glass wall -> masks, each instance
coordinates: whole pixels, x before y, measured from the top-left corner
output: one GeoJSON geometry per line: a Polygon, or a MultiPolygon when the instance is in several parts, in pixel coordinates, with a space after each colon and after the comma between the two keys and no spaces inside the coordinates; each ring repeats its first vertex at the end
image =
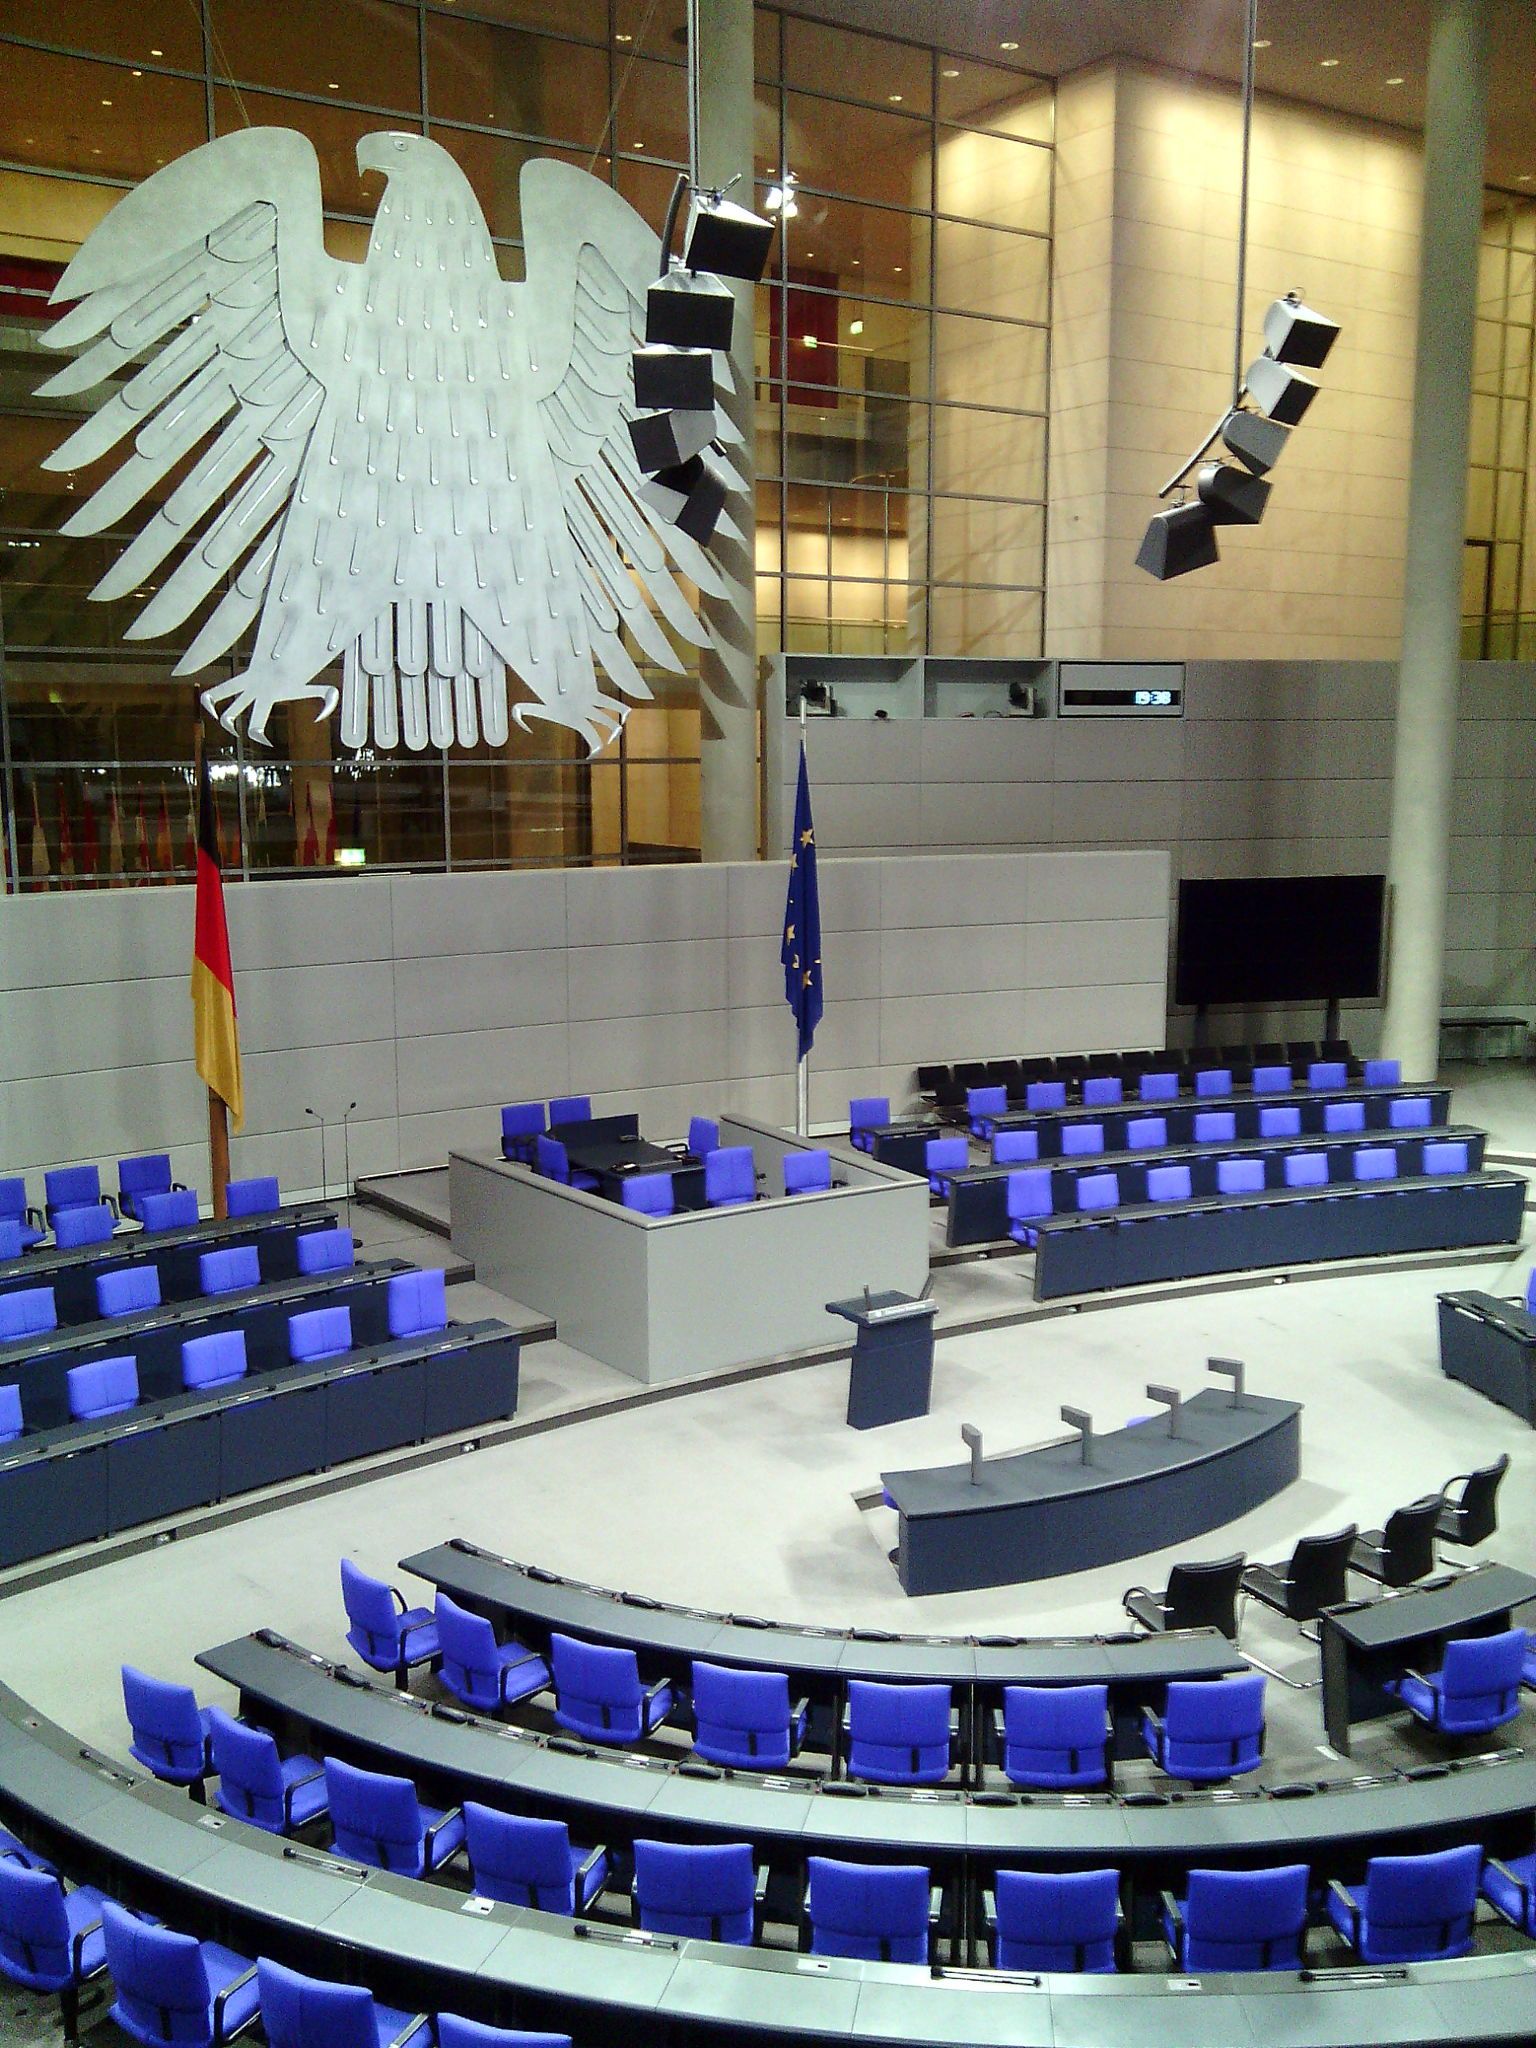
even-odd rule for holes
{"type": "Polygon", "coordinates": [[[1484,214],[1473,373],[1463,605],[1463,651],[1469,659],[1504,659],[1536,657],[1536,504],[1532,504],[1531,410],[1536,359],[1536,201],[1490,191],[1484,214]]]}

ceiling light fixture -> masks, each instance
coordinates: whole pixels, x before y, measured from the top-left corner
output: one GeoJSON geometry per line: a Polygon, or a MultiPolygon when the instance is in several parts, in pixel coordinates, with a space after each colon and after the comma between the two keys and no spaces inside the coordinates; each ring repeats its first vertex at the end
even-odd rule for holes
{"type": "Polygon", "coordinates": [[[1403,85],[1405,81],[1404,77],[1400,76],[1392,76],[1385,79],[1385,84],[1389,87],[1395,87],[1403,85]]]}
{"type": "Polygon", "coordinates": [[[1255,50],[1262,50],[1271,47],[1272,43],[1270,39],[1254,39],[1251,46],[1255,50]]]}
{"type": "Polygon", "coordinates": [[[888,95],[888,101],[893,104],[898,104],[902,103],[904,96],[900,93],[892,93],[888,95]]]}
{"type": "Polygon", "coordinates": [[[861,335],[864,330],[864,323],[861,318],[850,321],[849,330],[851,335],[856,336],[861,335]]]}
{"type": "Polygon", "coordinates": [[[328,82],[327,89],[333,92],[338,92],[340,88],[339,82],[328,82]]]}
{"type": "Polygon", "coordinates": [[[1014,40],[1006,40],[1001,42],[999,46],[1002,51],[1008,52],[1017,51],[1019,47],[1018,41],[1014,40]]]}
{"type": "Polygon", "coordinates": [[[622,44],[630,44],[633,40],[632,34],[618,33],[615,37],[616,42],[622,44]]]}
{"type": "Polygon", "coordinates": [[[1338,68],[1341,60],[1334,58],[1320,60],[1320,68],[1338,68]]]}
{"type": "Polygon", "coordinates": [[[941,76],[946,79],[953,79],[960,76],[960,72],[958,68],[950,67],[941,70],[941,76]]]}
{"type": "Polygon", "coordinates": [[[150,55],[156,58],[163,57],[164,53],[162,49],[156,48],[151,48],[150,55]]]}

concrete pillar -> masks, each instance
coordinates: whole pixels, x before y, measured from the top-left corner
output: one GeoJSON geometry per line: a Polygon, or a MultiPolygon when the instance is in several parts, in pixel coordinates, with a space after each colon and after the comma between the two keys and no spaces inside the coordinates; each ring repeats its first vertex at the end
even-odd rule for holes
{"type": "Polygon", "coordinates": [[[1420,277],[1402,653],[1398,692],[1389,868],[1391,939],[1383,1050],[1402,1062],[1405,1079],[1428,1081],[1437,1067],[1455,745],[1468,442],[1486,122],[1490,0],[1436,0],[1428,66],[1420,277]]]}
{"type": "MultiPolygon", "coordinates": [[[[758,788],[757,737],[759,692],[755,613],[755,491],[753,365],[753,286],[738,282],[734,287],[737,305],[732,358],[737,389],[728,409],[743,438],[728,451],[746,489],[727,500],[727,513],[743,537],[718,535],[710,552],[727,585],[724,598],[703,600],[702,615],[708,638],[701,654],[701,851],[704,861],[756,859],[758,852],[758,788]]],[[[754,95],[753,0],[699,0],[700,84],[700,174],[704,186],[722,186],[739,173],[732,197],[752,206],[754,95]]]]}

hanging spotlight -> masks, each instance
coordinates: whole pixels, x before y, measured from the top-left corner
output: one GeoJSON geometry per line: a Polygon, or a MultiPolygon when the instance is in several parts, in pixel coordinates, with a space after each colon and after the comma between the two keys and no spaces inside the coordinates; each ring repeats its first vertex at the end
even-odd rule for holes
{"type": "Polygon", "coordinates": [[[641,496],[672,523],[700,545],[706,545],[713,534],[725,505],[726,481],[702,452],[676,467],[659,472],[641,486],[641,496]]]}
{"type": "Polygon", "coordinates": [[[685,411],[699,411],[711,409],[715,400],[713,355],[708,349],[679,349],[649,345],[634,351],[633,362],[636,405],[644,409],[674,408],[685,411]]]}
{"type": "Polygon", "coordinates": [[[689,269],[757,283],[763,277],[775,232],[774,221],[757,216],[719,192],[695,192],[691,194],[684,259],[689,269]]]}
{"type": "Polygon", "coordinates": [[[1320,388],[1316,382],[1266,354],[1258,358],[1249,366],[1245,380],[1246,393],[1265,417],[1288,427],[1296,425],[1303,418],[1320,388]]]}
{"type": "Polygon", "coordinates": [[[677,467],[703,451],[717,436],[717,423],[715,410],[712,403],[707,410],[687,410],[671,409],[646,413],[630,420],[629,430],[639,468],[644,472],[653,474],[677,467]]]}
{"type": "Polygon", "coordinates": [[[770,213],[778,213],[783,220],[796,219],[798,211],[796,200],[797,178],[792,172],[785,172],[780,182],[771,186],[764,200],[765,210],[770,213]]]}
{"type": "Polygon", "coordinates": [[[730,350],[735,301],[728,286],[715,276],[691,273],[679,259],[673,258],[666,274],[650,284],[647,293],[646,343],[686,349],[730,350]]]}
{"type": "Polygon", "coordinates": [[[1304,304],[1298,291],[1272,303],[1265,315],[1263,323],[1267,355],[1278,362],[1316,368],[1324,363],[1340,331],[1339,325],[1304,304]]]}
{"type": "Polygon", "coordinates": [[[1261,521],[1272,487],[1269,483],[1243,470],[1221,462],[1211,462],[1200,469],[1197,484],[1198,499],[1216,525],[1256,525],[1261,521]]]}
{"type": "Polygon", "coordinates": [[[1207,505],[1197,502],[1163,509],[1152,516],[1136,558],[1136,564],[1161,582],[1216,563],[1219,558],[1214,519],[1207,505]]]}
{"type": "Polygon", "coordinates": [[[1227,416],[1221,429],[1221,438],[1226,448],[1254,475],[1262,476],[1273,466],[1283,452],[1290,433],[1290,428],[1256,413],[1236,409],[1227,416]]]}

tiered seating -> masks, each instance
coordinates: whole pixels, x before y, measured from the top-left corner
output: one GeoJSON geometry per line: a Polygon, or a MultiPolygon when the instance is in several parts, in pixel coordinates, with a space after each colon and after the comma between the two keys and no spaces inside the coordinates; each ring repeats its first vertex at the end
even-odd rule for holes
{"type": "Polygon", "coordinates": [[[1232,1084],[1262,1093],[1260,1074],[1284,1072],[1314,1088],[1394,1085],[1401,1078],[1395,1061],[1358,1058],[1347,1040],[1326,1040],[1092,1053],[919,1065],[915,1072],[916,1092],[944,1112],[966,1111],[972,1090],[1003,1088],[1010,1107],[1024,1107],[1031,1088],[1038,1092],[1032,1107],[1065,1106],[1066,1102],[1159,1101],[1200,1092],[1199,1076],[1224,1073],[1232,1084]]]}

